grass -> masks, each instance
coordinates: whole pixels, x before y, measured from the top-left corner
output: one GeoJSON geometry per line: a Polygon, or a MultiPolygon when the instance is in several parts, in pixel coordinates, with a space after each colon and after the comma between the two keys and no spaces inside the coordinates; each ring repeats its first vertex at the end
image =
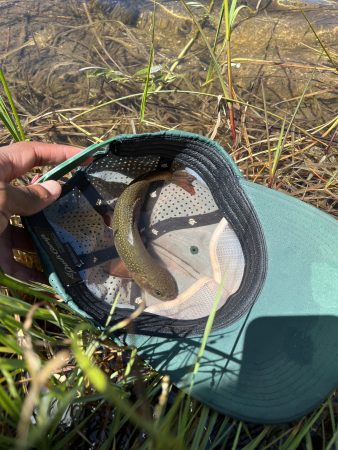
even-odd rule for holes
{"type": "Polygon", "coordinates": [[[152,36],[151,40],[151,44],[149,57],[148,68],[147,68],[145,84],[141,102],[140,113],[140,120],[143,121],[145,116],[145,111],[147,100],[149,93],[151,75],[153,67],[154,57],[154,47],[155,31],[156,9],[156,1],[154,0],[153,4],[152,25],[151,36],[152,36]]]}
{"type": "MultiPolygon", "coordinates": [[[[41,448],[88,448],[88,431],[95,435],[96,448],[111,448],[114,442],[117,448],[178,448],[182,449],[221,448],[244,448],[248,449],[263,448],[297,449],[302,441],[312,442],[315,428],[317,438],[325,428],[329,444],[337,433],[337,420],[331,398],[310,416],[289,427],[253,426],[220,415],[180,393],[171,398],[167,378],[162,379],[143,365],[136,376],[135,366],[128,375],[115,347],[108,340],[102,343],[99,331],[90,324],[78,325],[78,318],[67,310],[63,305],[51,300],[47,305],[36,303],[34,307],[28,302],[15,297],[0,296],[2,334],[1,387],[0,391],[1,425],[0,445],[33,448],[37,445],[41,448]],[[162,401],[162,412],[156,415],[156,420],[148,420],[138,412],[145,402],[154,412],[162,401]],[[138,399],[132,391],[135,376],[140,377],[146,388],[143,397],[138,399]],[[27,423],[33,410],[35,424],[27,423]],[[24,343],[20,345],[16,342],[21,334],[24,343]],[[93,353],[93,342],[100,344],[93,353]],[[16,429],[20,440],[12,437],[16,429]],[[31,402],[27,401],[27,387],[31,402]],[[90,427],[88,421],[95,422],[90,427]]],[[[123,348],[124,356],[130,351],[123,348]]],[[[134,365],[139,364],[135,359],[134,365]]]]}
{"type": "MultiPolygon", "coordinates": [[[[41,34],[36,33],[32,42],[17,42],[17,47],[8,50],[7,66],[16,61],[18,69],[14,78],[8,70],[7,81],[0,73],[6,101],[0,111],[4,127],[0,132],[0,143],[25,139],[15,105],[25,120],[25,130],[30,139],[60,141],[82,145],[103,140],[113,134],[179,128],[215,137],[231,154],[247,178],[297,197],[331,214],[335,214],[337,189],[336,131],[338,124],[337,114],[326,101],[326,96],[334,88],[334,84],[316,84],[316,76],[335,73],[335,48],[329,48],[313,25],[312,61],[278,61],[270,55],[256,60],[236,50],[237,28],[245,11],[238,11],[236,2],[223,2],[219,11],[214,13],[214,2],[202,8],[199,2],[182,1],[182,12],[178,13],[153,2],[143,29],[134,27],[124,9],[100,13],[98,6],[75,7],[71,1],[59,19],[64,27],[41,34]],[[238,88],[235,68],[229,76],[233,63],[246,67],[288,71],[291,80],[305,73],[301,91],[277,101],[271,94],[267,80],[263,77],[256,92],[238,88]],[[161,20],[168,20],[174,30],[167,43],[161,32],[161,20]],[[307,115],[312,106],[321,120],[311,121],[307,115]],[[64,64],[73,76],[68,85],[64,64]],[[22,54],[30,60],[29,67],[21,63],[22,54]],[[41,53],[49,54],[45,62],[41,61],[41,53]],[[72,73],[72,64],[83,70],[72,73]],[[229,106],[234,117],[228,122],[229,106]],[[238,139],[233,141],[234,130],[238,139]]],[[[78,448],[197,449],[335,449],[338,442],[337,401],[333,394],[317,410],[298,421],[284,426],[258,426],[223,416],[179,391],[139,359],[134,348],[123,347],[89,323],[81,320],[61,301],[54,299],[49,288],[20,282],[0,272],[0,284],[5,287],[0,297],[0,447],[53,449],[78,448]]],[[[34,255],[16,252],[17,259],[31,266],[38,264],[34,255]]],[[[212,320],[212,314],[199,355],[203,353],[212,320]]],[[[197,358],[194,371],[199,370],[197,358]]]]}
{"type": "Polygon", "coordinates": [[[0,120],[5,126],[12,136],[16,141],[20,141],[25,140],[25,136],[22,125],[17,112],[11,93],[6,81],[2,68],[0,68],[0,81],[2,85],[5,95],[10,106],[10,111],[8,108],[2,96],[0,96],[0,120]]]}

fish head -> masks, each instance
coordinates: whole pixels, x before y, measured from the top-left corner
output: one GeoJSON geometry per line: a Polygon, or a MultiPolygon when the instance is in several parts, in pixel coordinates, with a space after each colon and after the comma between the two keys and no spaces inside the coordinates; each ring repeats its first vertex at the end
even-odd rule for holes
{"type": "Polygon", "coordinates": [[[178,295],[178,290],[176,282],[174,278],[167,271],[163,271],[159,268],[156,272],[146,276],[144,274],[140,276],[139,274],[132,273],[132,277],[136,282],[139,286],[145,290],[154,297],[160,300],[164,301],[171,300],[175,299],[178,295]]]}

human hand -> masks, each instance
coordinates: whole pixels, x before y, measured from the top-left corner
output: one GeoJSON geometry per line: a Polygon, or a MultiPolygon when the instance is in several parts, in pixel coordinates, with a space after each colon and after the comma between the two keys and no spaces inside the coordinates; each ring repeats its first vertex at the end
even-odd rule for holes
{"type": "Polygon", "coordinates": [[[10,184],[13,179],[22,175],[36,166],[57,165],[79,152],[81,149],[72,146],[34,142],[21,142],[6,146],[0,148],[0,266],[3,271],[22,280],[46,282],[42,274],[34,270],[25,267],[14,260],[13,249],[27,251],[32,251],[33,247],[29,236],[23,228],[10,225],[9,220],[12,215],[16,214],[24,216],[35,214],[55,201],[61,195],[61,185],[56,181],[49,181],[39,184],[24,186],[14,186],[10,184]]]}

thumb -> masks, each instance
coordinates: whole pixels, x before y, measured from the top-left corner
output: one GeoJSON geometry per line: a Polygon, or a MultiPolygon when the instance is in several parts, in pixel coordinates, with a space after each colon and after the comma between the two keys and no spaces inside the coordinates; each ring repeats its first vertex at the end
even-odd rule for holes
{"type": "Polygon", "coordinates": [[[58,182],[52,180],[42,183],[23,187],[21,186],[17,186],[7,185],[4,202],[2,202],[2,209],[8,217],[14,214],[26,216],[34,214],[38,212],[49,205],[59,197],[61,193],[61,187],[58,182]]]}

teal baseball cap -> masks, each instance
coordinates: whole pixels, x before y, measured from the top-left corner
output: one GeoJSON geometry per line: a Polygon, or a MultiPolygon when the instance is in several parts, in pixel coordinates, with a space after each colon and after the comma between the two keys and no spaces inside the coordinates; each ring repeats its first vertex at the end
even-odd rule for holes
{"type": "Polygon", "coordinates": [[[297,199],[246,180],[233,160],[218,143],[202,136],[181,131],[167,131],[134,135],[121,135],[89,147],[46,174],[39,181],[58,179],[92,156],[89,166],[79,168],[63,186],[61,198],[41,212],[22,219],[33,239],[50,282],[71,308],[100,327],[112,326],[144,307],[126,329],[121,329],[116,337],[122,344],[137,346],[139,355],[161,373],[168,374],[175,385],[220,412],[240,419],[258,423],[285,423],[303,416],[319,405],[338,386],[338,226],[333,217],[297,199]],[[149,186],[137,225],[146,249],[160,265],[166,267],[175,278],[178,288],[178,297],[167,302],[155,298],[126,275],[118,271],[120,257],[114,245],[114,233],[103,218],[113,214],[117,199],[130,183],[150,172],[168,170],[185,170],[194,176],[195,195],[190,195],[171,183],[155,182],[149,186]],[[205,331],[212,322],[211,332],[205,331]]]}

